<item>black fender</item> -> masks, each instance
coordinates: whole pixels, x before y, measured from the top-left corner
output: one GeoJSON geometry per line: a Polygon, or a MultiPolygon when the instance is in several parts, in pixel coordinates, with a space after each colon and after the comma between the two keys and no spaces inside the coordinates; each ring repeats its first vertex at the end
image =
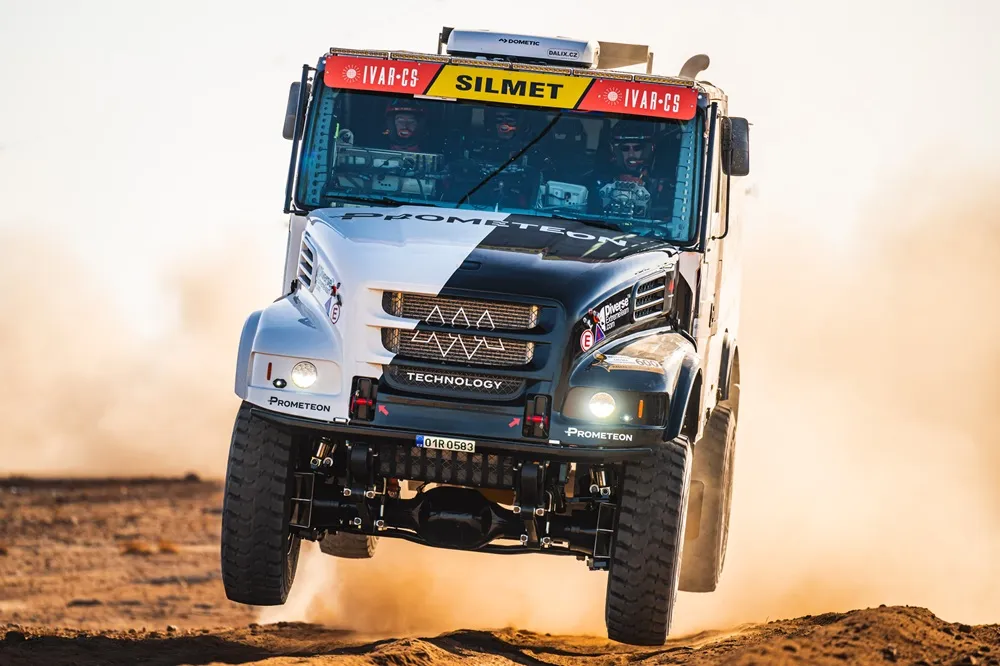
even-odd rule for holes
{"type": "Polygon", "coordinates": [[[666,393],[669,399],[667,418],[662,439],[669,440],[686,433],[693,442],[700,428],[698,419],[701,397],[701,359],[690,339],[683,334],[671,329],[651,332],[646,331],[626,338],[600,350],[591,353],[581,360],[571,374],[570,383],[571,387],[599,387],[615,391],[629,391],[645,393],[666,393]],[[662,372],[652,372],[616,365],[613,373],[601,368],[600,355],[607,357],[622,356],[657,361],[662,367],[662,372]],[[695,402],[691,403],[691,395],[695,395],[695,402]]]}
{"type": "Polygon", "coordinates": [[[735,339],[731,338],[728,331],[724,335],[722,352],[720,364],[720,374],[717,386],[717,401],[724,401],[730,398],[731,379],[735,361],[737,357],[737,345],[735,339]]]}
{"type": "Polygon", "coordinates": [[[664,434],[664,440],[669,441],[684,433],[692,443],[696,440],[699,428],[701,393],[701,383],[700,358],[695,355],[685,355],[681,361],[677,374],[677,380],[670,398],[670,407],[668,419],[664,434]]]}

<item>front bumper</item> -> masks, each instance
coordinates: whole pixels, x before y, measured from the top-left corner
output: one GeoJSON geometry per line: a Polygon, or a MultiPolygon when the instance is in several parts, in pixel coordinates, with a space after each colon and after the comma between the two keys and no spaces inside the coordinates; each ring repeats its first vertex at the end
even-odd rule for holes
{"type": "Polygon", "coordinates": [[[399,444],[415,447],[416,435],[470,438],[476,441],[476,451],[492,452],[530,458],[571,462],[619,462],[643,459],[654,452],[650,446],[615,447],[566,445],[560,443],[526,442],[423,430],[419,432],[412,430],[371,425],[357,425],[349,423],[325,422],[275,412],[254,406],[250,408],[254,415],[271,422],[292,429],[324,432],[348,436],[362,440],[393,440],[399,444]]]}

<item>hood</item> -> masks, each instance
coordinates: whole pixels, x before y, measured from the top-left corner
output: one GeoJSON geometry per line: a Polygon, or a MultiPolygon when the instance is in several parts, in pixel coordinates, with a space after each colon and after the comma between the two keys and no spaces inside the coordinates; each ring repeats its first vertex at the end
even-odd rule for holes
{"type": "Polygon", "coordinates": [[[401,290],[435,293],[469,290],[551,298],[562,301],[573,291],[589,291],[599,282],[615,282],[656,267],[678,251],[667,242],[587,225],[579,221],[485,211],[412,206],[396,207],[319,209],[310,213],[311,233],[322,243],[352,246],[352,254],[362,253],[376,263],[367,263],[368,280],[399,282],[401,290]]]}

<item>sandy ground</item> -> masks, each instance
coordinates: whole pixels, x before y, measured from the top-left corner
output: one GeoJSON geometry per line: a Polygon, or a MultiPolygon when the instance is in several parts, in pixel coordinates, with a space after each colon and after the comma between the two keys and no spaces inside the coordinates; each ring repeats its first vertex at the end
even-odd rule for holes
{"type": "Polygon", "coordinates": [[[411,664],[464,662],[496,664],[716,664],[800,663],[805,664],[967,664],[1000,665],[1000,627],[945,623],[923,607],[882,607],[743,626],[673,638],[661,649],[624,646],[599,637],[544,635],[507,628],[490,631],[459,630],[435,636],[376,639],[333,627],[304,623],[255,624],[258,610],[232,603],[225,598],[218,570],[221,484],[197,479],[38,480],[21,478],[0,481],[0,664],[97,664],[320,663],[411,664]]]}

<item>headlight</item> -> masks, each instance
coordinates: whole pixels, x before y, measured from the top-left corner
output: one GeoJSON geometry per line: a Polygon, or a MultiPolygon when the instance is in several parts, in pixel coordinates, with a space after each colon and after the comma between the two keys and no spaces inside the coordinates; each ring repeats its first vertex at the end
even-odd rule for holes
{"type": "Polygon", "coordinates": [[[317,369],[313,363],[306,361],[297,363],[292,369],[291,374],[291,381],[299,388],[306,389],[312,386],[315,382],[317,378],[317,369]]]}
{"type": "Polygon", "coordinates": [[[589,407],[594,416],[601,418],[605,418],[611,415],[615,409],[615,400],[610,394],[603,392],[598,392],[593,395],[589,402],[589,407]]]}

